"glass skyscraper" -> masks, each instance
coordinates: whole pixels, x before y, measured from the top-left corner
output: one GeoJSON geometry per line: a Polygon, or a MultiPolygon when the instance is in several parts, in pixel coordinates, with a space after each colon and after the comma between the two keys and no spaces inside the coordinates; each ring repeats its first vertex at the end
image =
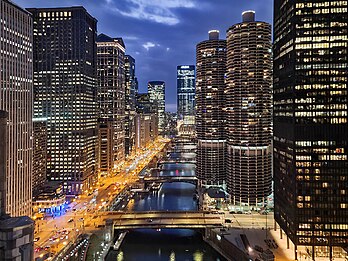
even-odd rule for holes
{"type": "Polygon", "coordinates": [[[92,183],[94,179],[96,159],[95,155],[97,135],[97,124],[96,81],[96,27],[97,21],[82,7],[69,7],[65,8],[37,8],[27,9],[33,14],[34,24],[34,117],[43,119],[47,121],[47,180],[63,182],[63,188],[66,194],[78,194],[87,189],[92,183]]]}
{"type": "Polygon", "coordinates": [[[185,116],[193,116],[195,113],[195,65],[182,65],[177,67],[177,109],[178,119],[182,119],[185,116]]]}
{"type": "Polygon", "coordinates": [[[164,129],[165,117],[165,82],[161,81],[150,81],[148,84],[148,91],[150,102],[156,106],[157,106],[158,126],[158,131],[161,135],[164,129]]]}
{"type": "Polygon", "coordinates": [[[295,255],[297,245],[305,245],[312,256],[322,256],[332,261],[333,255],[339,255],[340,248],[348,245],[348,154],[347,89],[348,75],[347,71],[348,55],[348,22],[347,1],[333,1],[299,0],[295,1],[275,0],[274,5],[274,161],[275,219],[295,245],[295,255]]]}
{"type": "Polygon", "coordinates": [[[126,81],[125,90],[125,154],[128,155],[130,154],[134,146],[135,142],[135,126],[136,104],[136,97],[138,92],[137,87],[137,80],[135,74],[135,59],[129,55],[125,55],[125,83],[126,81]]]}

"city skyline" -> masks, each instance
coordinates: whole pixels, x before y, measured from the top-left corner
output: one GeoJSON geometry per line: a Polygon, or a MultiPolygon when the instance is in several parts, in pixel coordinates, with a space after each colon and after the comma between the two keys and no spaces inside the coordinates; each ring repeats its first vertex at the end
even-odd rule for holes
{"type": "Polygon", "coordinates": [[[154,255],[160,260],[222,260],[255,261],[348,260],[348,92],[348,0],[251,0],[247,5],[241,0],[152,0],[102,0],[98,4],[85,0],[63,0],[59,3],[46,5],[43,0],[33,0],[32,7],[22,6],[24,0],[0,0],[0,261],[67,260],[72,257],[81,260],[130,260],[153,261],[154,255]],[[275,10],[268,20],[266,9],[275,10]]]}
{"type": "Polygon", "coordinates": [[[25,0],[15,0],[16,4],[24,8],[33,7],[37,8],[44,7],[84,6],[89,13],[98,20],[98,34],[104,33],[113,37],[122,37],[126,46],[126,53],[134,57],[137,64],[137,75],[139,82],[139,93],[146,92],[148,81],[159,80],[166,82],[166,111],[176,112],[177,108],[176,76],[176,66],[183,64],[195,64],[195,47],[197,43],[206,39],[206,32],[212,29],[220,30],[220,38],[225,40],[227,27],[240,21],[242,11],[251,9],[256,11],[258,20],[272,23],[273,0],[255,0],[247,1],[236,0],[232,1],[224,0],[219,0],[219,5],[209,0],[198,1],[194,0],[184,1],[180,0],[156,1],[152,3],[139,0],[124,0],[120,1],[110,0],[104,0],[100,2],[77,0],[65,0],[58,2],[52,1],[34,0],[29,2],[25,0]],[[157,14],[155,10],[160,11],[161,15],[157,14]]]}

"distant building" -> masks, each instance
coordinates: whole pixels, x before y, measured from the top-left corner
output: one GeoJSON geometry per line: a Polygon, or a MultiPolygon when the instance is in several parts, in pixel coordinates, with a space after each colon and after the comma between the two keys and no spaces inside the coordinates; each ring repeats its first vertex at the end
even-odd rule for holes
{"type": "Polygon", "coordinates": [[[161,81],[150,81],[148,84],[148,91],[150,102],[157,105],[158,126],[158,130],[160,134],[162,133],[164,129],[165,117],[165,82],[161,81]]]}
{"type": "Polygon", "coordinates": [[[296,247],[303,244],[313,260],[317,257],[334,260],[338,257],[347,257],[348,234],[348,146],[347,64],[348,36],[347,38],[348,1],[296,1],[274,0],[274,34],[273,61],[274,79],[273,83],[274,127],[274,218],[294,244],[295,259],[301,258],[296,247]]]}
{"type": "Polygon", "coordinates": [[[99,132],[98,136],[99,146],[98,162],[100,174],[105,175],[111,173],[112,169],[123,161],[125,157],[125,46],[122,38],[112,38],[104,34],[100,34],[97,38],[97,54],[98,90],[97,94],[99,107],[99,132]]]}
{"type": "Polygon", "coordinates": [[[227,31],[227,72],[226,101],[228,110],[227,131],[228,146],[227,159],[227,166],[228,192],[234,205],[246,204],[250,206],[264,206],[267,198],[272,191],[272,95],[271,24],[255,20],[255,11],[248,11],[243,13],[243,21],[232,26],[227,31]]]}
{"type": "Polygon", "coordinates": [[[46,176],[47,152],[47,121],[40,119],[33,119],[33,172],[32,177],[33,189],[34,195],[45,183],[47,181],[46,176]]]}
{"type": "Polygon", "coordinates": [[[125,154],[128,155],[130,154],[134,146],[135,140],[135,128],[134,124],[135,124],[134,118],[136,113],[136,96],[138,92],[137,80],[135,76],[135,59],[129,55],[125,55],[125,79],[126,83],[125,94],[125,154]]]}
{"type": "Polygon", "coordinates": [[[177,111],[178,119],[183,119],[184,116],[195,116],[195,65],[181,65],[177,67],[177,111]]]}
{"type": "Polygon", "coordinates": [[[33,93],[33,66],[32,62],[33,56],[33,41],[32,30],[33,22],[31,16],[28,12],[9,1],[5,0],[1,0],[0,3],[0,64],[1,68],[0,77],[0,110],[8,111],[8,122],[7,129],[8,133],[7,170],[7,183],[6,187],[7,193],[6,212],[14,216],[31,215],[32,191],[32,123],[33,113],[32,109],[33,93]]]}
{"type": "Polygon", "coordinates": [[[139,93],[138,95],[137,93],[136,104],[136,111],[137,113],[152,114],[157,114],[157,104],[150,100],[150,95],[147,93],[139,93]]]}
{"type": "Polygon", "coordinates": [[[170,136],[168,137],[173,137],[177,135],[177,114],[175,113],[169,112],[165,112],[165,122],[163,131],[163,135],[170,136]]]}
{"type": "Polygon", "coordinates": [[[47,118],[47,180],[52,181],[62,181],[64,192],[73,195],[79,194],[89,188],[95,179],[96,167],[96,158],[95,151],[97,139],[96,69],[96,27],[97,21],[82,7],[68,7],[64,8],[34,8],[26,9],[31,12],[34,22],[34,118],[47,118]]]}
{"type": "Polygon", "coordinates": [[[226,51],[226,40],[219,39],[219,31],[214,30],[209,32],[209,40],[204,41],[199,43],[196,48],[196,131],[198,144],[197,145],[197,166],[196,170],[197,176],[204,185],[226,185],[226,170],[225,166],[226,156],[226,114],[225,109],[226,105],[225,94],[226,51]]]}
{"type": "Polygon", "coordinates": [[[148,144],[156,139],[158,135],[158,122],[157,115],[153,114],[137,114],[135,117],[135,150],[140,150],[146,147],[148,144]]]}

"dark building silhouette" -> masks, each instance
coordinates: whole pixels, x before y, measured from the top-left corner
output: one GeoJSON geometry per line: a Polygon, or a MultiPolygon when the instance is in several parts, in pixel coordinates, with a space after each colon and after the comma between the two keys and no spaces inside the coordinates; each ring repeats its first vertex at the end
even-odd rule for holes
{"type": "Polygon", "coordinates": [[[98,108],[96,101],[96,27],[97,21],[82,7],[67,7],[65,8],[31,8],[26,10],[32,13],[34,24],[34,42],[33,46],[34,54],[34,118],[41,118],[47,120],[47,181],[62,181],[65,194],[78,194],[88,189],[95,179],[96,165],[97,118],[98,108]]]}
{"type": "Polygon", "coordinates": [[[226,155],[226,135],[225,131],[226,123],[226,115],[225,111],[226,103],[224,92],[225,88],[226,56],[226,40],[220,40],[218,31],[214,30],[209,32],[209,39],[199,43],[196,48],[196,116],[197,150],[197,165],[196,172],[199,179],[205,184],[221,185],[225,184],[226,178],[226,171],[225,167],[226,155]]]}
{"type": "Polygon", "coordinates": [[[274,175],[275,219],[295,245],[295,254],[298,245],[306,245],[314,261],[314,255],[326,257],[329,261],[341,251],[340,247],[346,247],[348,243],[348,163],[347,82],[348,43],[347,34],[348,26],[347,1],[296,1],[274,0],[274,152],[274,175]]]}
{"type": "Polygon", "coordinates": [[[272,173],[271,169],[272,143],[272,117],[271,113],[272,107],[272,90],[271,25],[265,22],[255,21],[255,11],[245,11],[243,15],[243,21],[232,26],[227,31],[227,89],[226,96],[228,119],[227,123],[228,129],[227,135],[228,139],[227,166],[228,191],[234,205],[245,204],[252,206],[265,204],[267,196],[272,193],[272,173]]]}

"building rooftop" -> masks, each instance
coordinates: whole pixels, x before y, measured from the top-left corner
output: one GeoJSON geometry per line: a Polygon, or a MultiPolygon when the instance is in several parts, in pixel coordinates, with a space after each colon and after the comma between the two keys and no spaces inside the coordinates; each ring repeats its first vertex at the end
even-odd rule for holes
{"type": "Polygon", "coordinates": [[[97,40],[95,41],[100,42],[118,42],[121,46],[125,48],[125,46],[124,42],[122,38],[115,38],[109,37],[109,36],[102,33],[97,36],[97,40]]]}
{"type": "Polygon", "coordinates": [[[20,229],[20,228],[29,226],[34,224],[34,221],[30,218],[27,216],[16,217],[2,216],[0,219],[0,228],[2,231],[7,230],[20,229]]]}

